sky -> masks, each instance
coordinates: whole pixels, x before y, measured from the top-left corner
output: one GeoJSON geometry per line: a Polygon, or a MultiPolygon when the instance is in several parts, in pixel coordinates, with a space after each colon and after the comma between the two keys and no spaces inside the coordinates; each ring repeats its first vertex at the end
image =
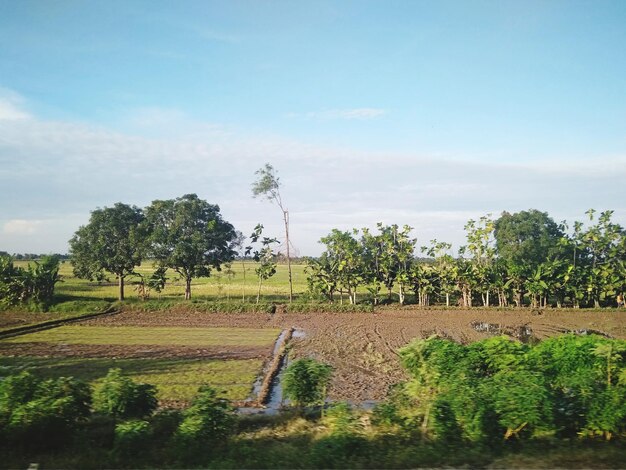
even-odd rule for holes
{"type": "Polygon", "coordinates": [[[268,235],[282,236],[281,210],[266,201],[251,198],[255,171],[269,161],[279,173],[282,197],[290,213],[292,243],[299,255],[317,256],[324,247],[317,242],[333,229],[375,227],[377,222],[412,226],[420,246],[435,238],[458,247],[465,242],[464,224],[470,219],[533,208],[547,212],[557,221],[584,220],[586,209],[614,210],[614,220],[626,227],[626,3],[622,1],[470,1],[282,1],[0,0],[0,251],[19,253],[68,252],[68,241],[93,210],[120,202],[145,207],[153,200],[175,198],[191,192],[220,207],[222,216],[245,234],[262,222],[268,235]]]}

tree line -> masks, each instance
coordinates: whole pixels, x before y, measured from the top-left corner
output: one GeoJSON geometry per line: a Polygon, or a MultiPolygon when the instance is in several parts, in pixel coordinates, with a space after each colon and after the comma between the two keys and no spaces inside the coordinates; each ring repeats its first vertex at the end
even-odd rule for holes
{"type": "Polygon", "coordinates": [[[575,222],[571,227],[565,222],[558,224],[546,213],[533,209],[512,214],[504,211],[495,221],[490,215],[468,221],[465,227],[467,243],[458,250],[458,256],[453,256],[451,243],[434,240],[418,249],[426,259],[418,257],[417,239],[411,236],[412,227],[378,224],[376,232],[366,229],[347,231],[334,230],[319,242],[326,246],[321,256],[307,260],[309,289],[331,301],[347,299],[352,303],[357,302],[357,292],[365,294],[376,304],[397,299],[402,304],[407,303],[407,294],[412,293],[417,304],[424,307],[438,301],[450,306],[453,301],[464,307],[497,305],[501,307],[529,305],[536,308],[553,304],[559,307],[568,304],[576,308],[582,306],[623,306],[626,287],[626,231],[612,220],[613,211],[598,213],[592,209],[587,212],[587,223],[575,222]]]}

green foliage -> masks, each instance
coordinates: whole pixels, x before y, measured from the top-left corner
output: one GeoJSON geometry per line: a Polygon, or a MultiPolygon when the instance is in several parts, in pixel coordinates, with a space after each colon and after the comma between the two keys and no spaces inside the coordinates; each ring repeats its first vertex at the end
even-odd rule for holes
{"type": "Polygon", "coordinates": [[[59,270],[60,257],[54,256],[43,256],[40,261],[35,260],[24,268],[14,266],[12,258],[8,256],[0,256],[0,307],[5,307],[22,303],[29,303],[37,310],[46,310],[53,299],[55,284],[60,281],[59,270]]]}
{"type": "Polygon", "coordinates": [[[332,373],[332,369],[329,365],[321,363],[311,358],[303,358],[292,362],[283,374],[282,381],[283,390],[286,397],[291,400],[300,407],[318,404],[322,404],[326,396],[326,389],[332,373]]]}
{"type": "Polygon", "coordinates": [[[208,277],[213,269],[220,270],[222,264],[232,260],[236,254],[233,244],[237,238],[234,227],[223,219],[219,211],[219,206],[210,204],[194,194],[189,194],[173,200],[155,200],[145,211],[145,229],[148,234],[149,253],[154,257],[160,267],[173,269],[186,281],[185,298],[191,299],[191,280],[196,277],[208,277]]]}
{"type": "Polygon", "coordinates": [[[131,420],[116,424],[114,432],[114,448],[115,452],[122,456],[128,457],[134,454],[140,453],[150,447],[153,434],[152,428],[149,422],[142,420],[131,420]]]}
{"type": "Polygon", "coordinates": [[[145,251],[145,235],[142,231],[140,225],[143,220],[143,213],[139,208],[121,203],[117,203],[111,208],[96,209],[91,214],[89,224],[80,227],[69,242],[71,259],[76,277],[92,280],[102,280],[106,279],[107,272],[115,275],[119,281],[119,300],[124,300],[124,279],[133,272],[135,267],[140,265],[145,251]]]}
{"type": "Polygon", "coordinates": [[[94,391],[94,410],[100,413],[111,416],[115,418],[141,418],[151,415],[157,407],[156,388],[152,385],[140,383],[136,383],[131,379],[123,375],[120,369],[114,368],[109,370],[108,374],[96,387],[94,391]]]}
{"type": "Polygon", "coordinates": [[[418,425],[424,435],[448,439],[465,439],[470,441],[508,439],[547,433],[569,436],[578,434],[603,436],[608,439],[626,430],[626,384],[622,379],[626,374],[626,342],[594,336],[563,335],[545,340],[532,347],[501,337],[492,338],[465,346],[435,337],[416,341],[399,351],[402,363],[413,378],[395,396],[391,403],[379,408],[377,418],[382,425],[418,425]]]}
{"type": "Polygon", "coordinates": [[[57,379],[39,380],[26,371],[16,375],[10,376],[0,381],[0,432],[5,442],[29,448],[53,448],[67,443],[78,423],[85,419],[90,413],[91,391],[88,385],[72,378],[61,377],[57,379]]]}
{"type": "Polygon", "coordinates": [[[233,433],[236,419],[233,410],[225,399],[219,398],[216,390],[209,386],[201,386],[190,407],[183,411],[183,418],[175,434],[175,438],[182,448],[194,449],[199,445],[215,444],[226,440],[233,433]]]}

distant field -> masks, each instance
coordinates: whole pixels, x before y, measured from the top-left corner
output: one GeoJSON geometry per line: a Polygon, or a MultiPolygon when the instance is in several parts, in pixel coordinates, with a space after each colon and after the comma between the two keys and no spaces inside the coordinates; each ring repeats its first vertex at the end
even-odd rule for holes
{"type": "MultiPolygon", "coordinates": [[[[241,299],[245,293],[246,299],[252,301],[256,299],[258,280],[254,271],[257,263],[246,261],[245,263],[233,262],[231,269],[234,274],[228,275],[223,267],[222,272],[214,271],[209,278],[195,278],[192,283],[192,297],[214,300],[241,299]],[[244,283],[244,269],[246,278],[244,283]]],[[[117,299],[118,289],[115,276],[111,275],[107,283],[98,283],[76,278],[73,274],[71,265],[69,261],[65,261],[61,264],[60,273],[63,281],[56,284],[55,293],[57,297],[65,299],[102,299],[113,301],[117,299]]],[[[288,272],[286,264],[278,264],[276,275],[263,283],[261,295],[264,300],[286,299],[289,293],[288,272]]],[[[152,291],[151,298],[173,298],[184,297],[184,282],[177,278],[178,274],[169,269],[168,274],[168,283],[164,291],[160,294],[152,291]]],[[[305,293],[307,289],[307,283],[304,264],[292,264],[294,294],[305,293]]],[[[128,298],[137,297],[137,293],[134,289],[133,278],[127,278],[125,292],[128,298]]],[[[146,261],[135,270],[144,275],[152,273],[154,268],[151,261],[146,261]]],[[[16,266],[26,266],[29,261],[15,261],[16,266]]]]}
{"type": "Polygon", "coordinates": [[[72,325],[41,331],[4,340],[5,343],[35,343],[39,342],[69,344],[104,345],[117,345],[194,346],[263,346],[273,344],[281,330],[269,329],[233,328],[197,328],[175,327],[109,327],[72,325]]]}
{"type": "Polygon", "coordinates": [[[27,369],[39,376],[46,378],[53,378],[63,376],[72,376],[94,384],[105,375],[110,368],[117,367],[135,380],[156,385],[158,389],[158,397],[162,404],[170,404],[190,401],[197,391],[200,385],[209,384],[219,390],[223,397],[232,400],[245,400],[250,393],[251,388],[262,366],[262,360],[256,359],[222,361],[178,359],[122,359],[100,358],[50,358],[21,356],[22,357],[0,357],[0,367],[17,367],[27,369]]]}

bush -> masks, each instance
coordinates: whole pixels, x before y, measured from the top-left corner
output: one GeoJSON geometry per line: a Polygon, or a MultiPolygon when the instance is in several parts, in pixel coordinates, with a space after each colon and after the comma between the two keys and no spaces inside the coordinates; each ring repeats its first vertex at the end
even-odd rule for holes
{"type": "Polygon", "coordinates": [[[503,337],[492,338],[464,346],[434,337],[426,340],[419,340],[400,350],[402,362],[413,378],[396,397],[412,397],[413,403],[391,403],[384,413],[379,413],[382,423],[416,420],[424,433],[447,440],[461,438],[473,441],[488,441],[493,443],[512,438],[523,439],[540,433],[567,436],[583,435],[602,436],[609,439],[626,431],[626,342],[595,336],[578,336],[570,334],[545,340],[531,347],[503,337]]]}
{"type": "Polygon", "coordinates": [[[291,400],[299,407],[317,404],[323,404],[326,394],[326,389],[332,373],[332,368],[328,365],[309,358],[305,358],[294,361],[285,371],[282,380],[283,391],[286,397],[291,400]]]}
{"type": "Polygon", "coordinates": [[[190,407],[183,411],[183,419],[176,432],[175,437],[179,444],[192,448],[199,443],[217,443],[225,441],[234,431],[235,421],[234,411],[226,400],[218,397],[215,389],[209,386],[201,386],[190,407]]]}
{"type": "Polygon", "coordinates": [[[96,388],[94,392],[94,410],[100,413],[111,416],[115,418],[142,418],[151,415],[157,407],[158,403],[156,396],[156,387],[152,385],[140,383],[136,383],[130,378],[123,376],[120,369],[115,368],[109,370],[108,374],[96,388]]]}
{"type": "Polygon", "coordinates": [[[72,378],[62,378],[40,381],[26,371],[18,375],[6,378],[0,382],[0,423],[2,427],[3,441],[9,443],[30,448],[48,448],[55,447],[68,443],[78,423],[90,415],[91,391],[88,385],[72,378]]]}
{"type": "Polygon", "coordinates": [[[147,421],[139,420],[132,420],[120,423],[115,426],[114,451],[123,456],[129,456],[136,452],[139,452],[148,448],[150,445],[153,435],[151,426],[147,421]]]}

